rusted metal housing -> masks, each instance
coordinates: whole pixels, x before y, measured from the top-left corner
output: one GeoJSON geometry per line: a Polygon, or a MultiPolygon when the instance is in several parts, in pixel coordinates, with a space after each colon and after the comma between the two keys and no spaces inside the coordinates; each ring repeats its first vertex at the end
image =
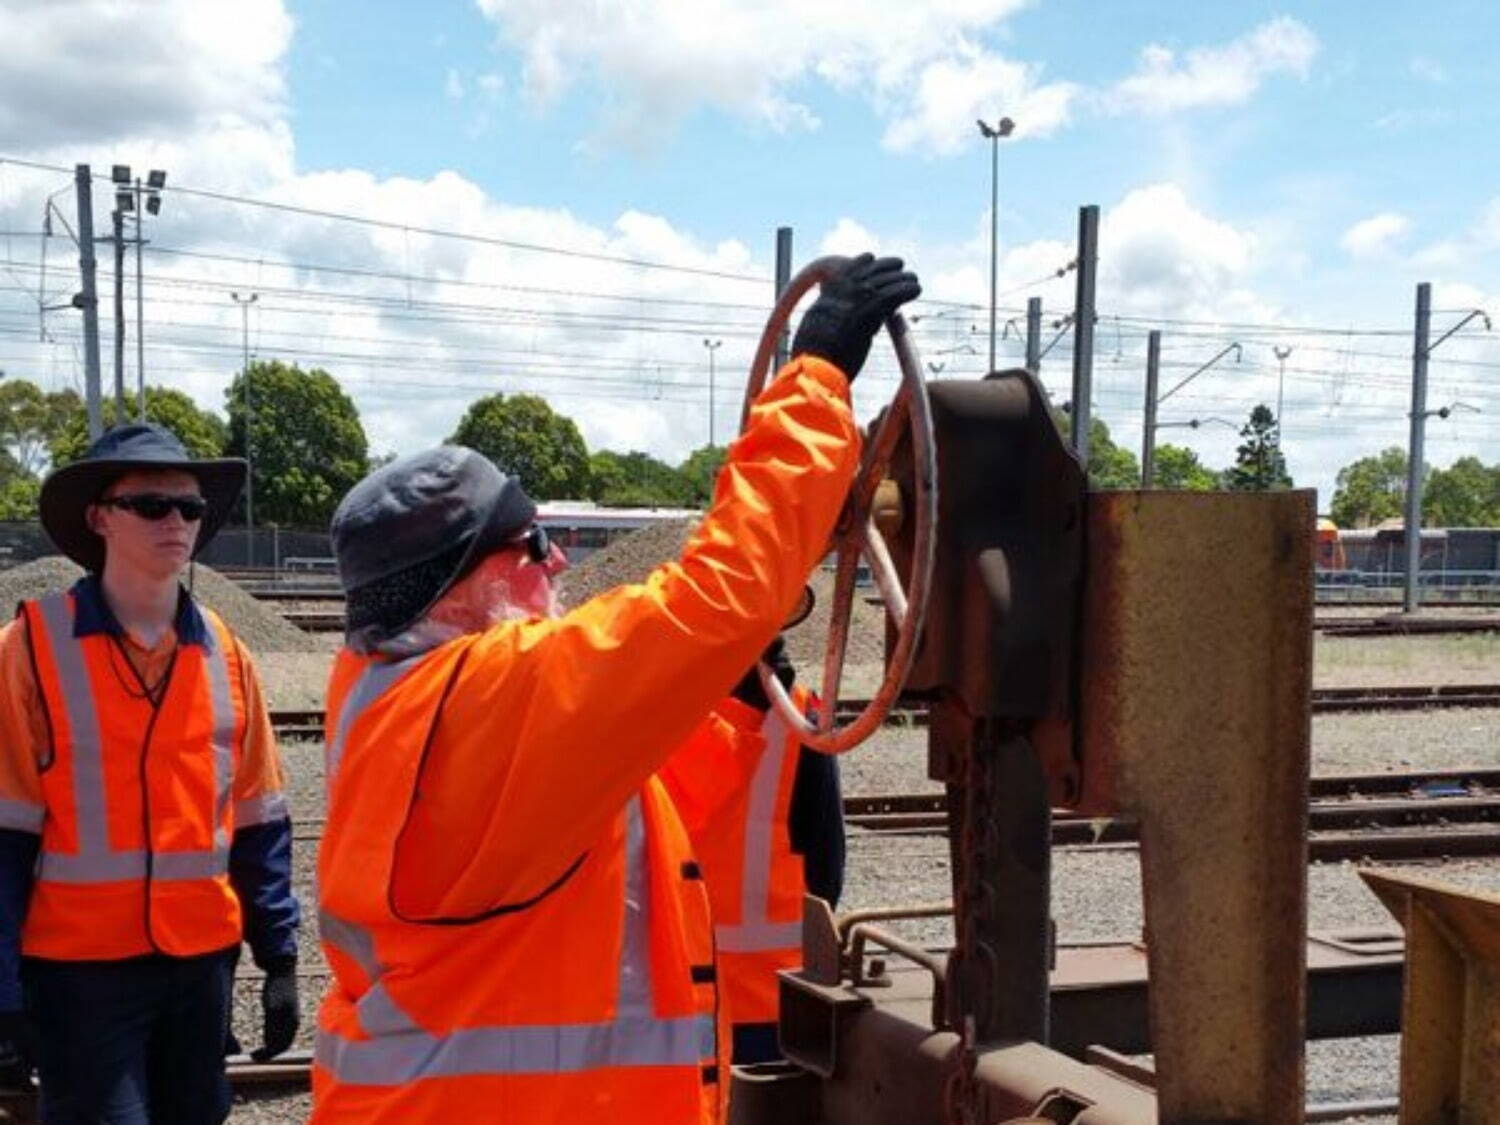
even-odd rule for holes
{"type": "MultiPolygon", "coordinates": [[[[971,825],[1000,826],[1001,845],[960,844],[964,813],[955,818],[955,865],[978,860],[1005,871],[1001,901],[958,909],[988,909],[969,924],[997,946],[993,976],[935,961],[901,987],[843,978],[838,939],[807,933],[810,975],[788,983],[783,1006],[783,1044],[792,1058],[821,1073],[821,1121],[867,1123],[1046,1118],[1068,1122],[1244,1121],[1283,1125],[1302,1120],[1304,1015],[1307,989],[1306,848],[1312,621],[1313,495],[1307,491],[1268,494],[1092,493],[1066,517],[1078,464],[1059,452],[1044,399],[1030,377],[1008,372],[996,381],[932,386],[939,467],[939,555],[925,636],[907,689],[932,701],[932,772],[950,780],[950,807],[966,800],[971,825]],[[1149,992],[1132,972],[1115,975],[1137,986],[1114,1007],[1145,1002],[1156,1061],[1154,1091],[1044,1045],[1001,1034],[981,1035],[966,1064],[956,1031],[994,1015],[964,998],[978,985],[1021,1002],[1011,955],[1030,966],[1037,909],[1047,894],[1015,862],[1047,823],[1033,814],[1051,803],[1140,822],[1149,992]],[[1009,754],[1011,786],[976,803],[952,787],[970,759],[1009,754]],[[978,1101],[960,1106],[951,1090],[966,1066],[978,1101]],[[1024,791],[1028,756],[1041,777],[1040,799],[1024,791]],[[1006,914],[1026,920],[1024,933],[1004,928],[1006,914]]],[[[1353,1022],[1362,1028],[1387,1021],[1396,968],[1388,955],[1385,975],[1353,1022]]],[[[1041,1041],[1069,991],[1054,975],[1042,994],[1041,1041]]],[[[1085,1051],[1092,1036],[1075,1010],[1058,1044],[1085,1051]]],[[[1057,968],[1079,970],[1083,961],[1063,953],[1057,968]]],[[[902,564],[899,533],[891,553],[902,564]]]]}

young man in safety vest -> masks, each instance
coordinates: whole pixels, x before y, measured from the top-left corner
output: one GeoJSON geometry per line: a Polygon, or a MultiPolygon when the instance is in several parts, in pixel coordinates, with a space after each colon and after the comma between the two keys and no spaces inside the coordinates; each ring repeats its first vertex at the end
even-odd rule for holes
{"type": "Polygon", "coordinates": [[[682,823],[654,773],[688,737],[733,739],[737,733],[707,715],[774,636],[823,553],[857,466],[859,443],[847,392],[883,319],[920,290],[898,260],[864,256],[825,284],[794,339],[794,358],[753,405],[746,433],[731,446],[710,510],[679,560],[556,617],[549,583],[561,565],[520,485],[473,451],[451,446],[401,459],[365,478],[340,505],[331,532],[348,603],[350,633],[330,679],[326,771],[330,809],[319,859],[320,926],[335,980],[321,1010],[314,1077],[315,1122],[708,1122],[721,1120],[729,1045],[719,1026],[708,899],[682,823]]]}
{"type": "MultiPolygon", "coordinates": [[[[845,842],[837,758],[803,747],[797,733],[772,708],[756,668],[751,668],[715,714],[738,731],[730,761],[723,747],[705,739],[692,740],[671,758],[659,773],[686,827],[704,875],[713,915],[719,987],[733,1032],[733,1063],[760,1064],[782,1057],[778,1044],[779,972],[802,966],[801,923],[804,896],[809,892],[836,906],[842,890],[845,842]]],[[[795,672],[779,637],[763,656],[803,713],[813,717],[817,703],[810,691],[794,684],[795,672]]]]}
{"type": "Polygon", "coordinates": [[[24,604],[0,635],[0,1038],[23,1076],[32,1053],[40,1074],[43,1123],[214,1125],[227,1117],[230,1097],[222,1062],[229,1029],[233,966],[243,939],[266,974],[262,996],[266,1058],[289,1047],[297,1028],[296,947],[298,908],[290,884],[291,834],[268,715],[250,656],[222,621],[179,585],[179,575],[225,521],[245,479],[243,460],[190,460],[177,437],[157,425],[131,424],[112,429],[44,483],[39,502],[42,524],[58,549],[89,572],[70,588],[24,604]]]}

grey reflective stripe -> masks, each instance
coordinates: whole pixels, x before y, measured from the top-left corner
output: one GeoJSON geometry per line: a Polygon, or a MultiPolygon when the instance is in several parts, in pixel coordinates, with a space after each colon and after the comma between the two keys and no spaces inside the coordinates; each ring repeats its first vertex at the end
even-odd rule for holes
{"type": "Polygon", "coordinates": [[[81,645],[73,635],[73,619],[67,595],[58,593],[40,599],[39,606],[63,697],[68,728],[74,796],[74,820],[79,856],[99,856],[109,852],[108,827],[103,775],[102,741],[81,645]]]}
{"type": "Polygon", "coordinates": [[[608,1067],[700,1066],[714,1055],[714,1027],[712,1017],[704,1015],[663,1019],[635,1017],[597,1024],[512,1026],[460,1029],[438,1037],[418,1030],[398,1032],[368,1040],[349,1040],[320,1029],[316,1042],[316,1061],[341,1081],[357,1085],[396,1086],[431,1077],[564,1074],[608,1067]]]}
{"type": "MultiPolygon", "coordinates": [[[[39,600],[41,618],[61,689],[68,726],[78,852],[72,854],[44,849],[39,858],[38,879],[69,884],[105,883],[146,878],[148,873],[147,853],[140,849],[113,850],[109,844],[107,802],[103,773],[103,748],[95,702],[80,640],[73,635],[73,616],[66,594],[53,594],[39,600]]],[[[213,846],[207,850],[156,853],[150,856],[149,875],[155,881],[179,881],[219,877],[228,873],[229,839],[223,820],[232,786],[234,715],[226,658],[215,641],[205,649],[212,705],[215,796],[213,846]]]]}
{"type": "Polygon", "coordinates": [[[373,939],[366,929],[344,920],[325,909],[319,909],[319,928],[322,939],[353,959],[372,982],[384,972],[377,959],[373,939]]]}
{"type": "Polygon", "coordinates": [[[45,816],[45,807],[31,802],[8,798],[0,798],[0,828],[9,829],[32,833],[40,833],[45,816]]]}
{"type": "Polygon", "coordinates": [[[227,817],[234,775],[234,749],[236,718],[230,686],[228,659],[213,624],[205,621],[206,642],[203,655],[209,682],[212,716],[212,741],[216,800],[214,810],[214,841],[217,846],[226,848],[230,845],[227,817]]]}
{"type": "Polygon", "coordinates": [[[479,1026],[435,1034],[422,1029],[397,1005],[380,978],[374,945],[368,931],[324,911],[319,916],[324,939],[357,961],[374,983],[355,1005],[361,1028],[372,1038],[355,1041],[321,1029],[316,1042],[316,1061],[341,1081],[361,1085],[399,1085],[430,1077],[574,1073],[603,1067],[697,1067],[716,1056],[716,1030],[712,1013],[661,1019],[654,1016],[650,980],[650,901],[643,813],[637,796],[626,809],[626,863],[618,994],[614,1019],[587,1024],[479,1026]]]}
{"type": "Polygon", "coordinates": [[[392,663],[372,662],[365,667],[348,693],[336,717],[333,735],[327,742],[325,752],[325,794],[331,794],[331,788],[341,762],[350,729],[366,709],[373,703],[406,672],[429,653],[425,652],[392,663]]]}
{"type": "Polygon", "coordinates": [[[800,948],[802,934],[800,921],[780,923],[765,921],[757,923],[733,925],[720,925],[715,927],[716,948],[719,952],[749,953],[800,948]]]}
{"type": "Polygon", "coordinates": [[[281,821],[289,817],[289,807],[285,796],[280,792],[273,792],[234,802],[233,810],[233,822],[236,829],[281,821]]]}
{"type": "MultiPolygon", "coordinates": [[[[109,852],[100,855],[74,855],[47,851],[41,854],[38,877],[46,881],[74,884],[101,883],[145,878],[147,874],[147,852],[135,849],[109,852]]],[[[229,850],[218,848],[208,851],[159,852],[152,854],[150,874],[153,881],[164,882],[212,878],[225,875],[228,869],[229,850]]]]}
{"type": "Polygon", "coordinates": [[[715,925],[715,940],[718,949],[729,952],[755,952],[801,946],[801,922],[775,923],[767,919],[774,835],[777,828],[776,808],[782,773],[790,740],[790,731],[778,713],[772,710],[766,716],[761,729],[766,745],[750,784],[743,841],[740,923],[715,925]]]}
{"type": "Polygon", "coordinates": [[[631,799],[626,808],[625,869],[621,951],[618,976],[617,1017],[633,1017],[650,1014],[652,1009],[649,937],[649,891],[645,847],[645,832],[639,796],[631,799]]]}

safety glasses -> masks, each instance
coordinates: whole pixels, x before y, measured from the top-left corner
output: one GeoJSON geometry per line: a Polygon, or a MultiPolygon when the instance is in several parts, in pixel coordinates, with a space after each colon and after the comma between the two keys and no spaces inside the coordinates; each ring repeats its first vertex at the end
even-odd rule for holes
{"type": "Polygon", "coordinates": [[[148,521],[161,521],[174,509],[186,522],[197,522],[204,517],[208,505],[204,498],[197,496],[175,496],[145,493],[121,495],[100,500],[100,505],[126,510],[148,521]]]}
{"type": "Polygon", "coordinates": [[[526,550],[529,561],[539,565],[547,561],[551,553],[551,543],[550,538],[545,528],[540,525],[532,525],[520,539],[526,550]]]}

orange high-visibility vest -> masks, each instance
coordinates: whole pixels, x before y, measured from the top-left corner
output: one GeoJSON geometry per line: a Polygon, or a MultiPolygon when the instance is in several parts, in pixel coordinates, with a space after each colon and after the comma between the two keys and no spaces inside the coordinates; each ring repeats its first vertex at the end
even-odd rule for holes
{"type": "Polygon", "coordinates": [[[718,1033],[709,901],[684,828],[655,774],[770,641],[826,547],[860,456],[844,375],[812,356],[790,362],[752,406],[747,431],[734,442],[717,480],[714,503],[677,561],[661,565],[643,583],[614,588],[558,618],[507,622],[392,663],[343,652],[329,681],[328,821],[318,862],[323,939],[336,980],[322,1007],[314,1072],[314,1122],[504,1121],[649,1121],[654,1125],[701,1125],[722,1119],[729,1035],[718,1033]]]}
{"type": "MultiPolygon", "coordinates": [[[[711,812],[692,819],[692,841],[704,871],[712,906],[721,992],[733,1024],[772,1023],[778,1019],[778,971],[801,967],[801,915],[806,886],[802,857],[791,850],[789,816],[801,742],[775,711],[769,711],[760,723],[759,753],[749,771],[748,780],[711,812]]],[[[679,798],[679,789],[693,788],[694,764],[685,757],[706,752],[706,747],[689,745],[663,770],[669,791],[679,798]]],[[[814,703],[810,692],[798,685],[792,693],[794,703],[805,714],[814,703]]],[[[679,799],[697,804],[693,796],[684,792],[679,799]]],[[[756,744],[742,739],[742,747],[756,744]]]]}
{"type": "Polygon", "coordinates": [[[74,637],[74,598],[62,592],[21,605],[52,737],[52,761],[41,776],[44,801],[37,873],[22,932],[25,955],[64,960],[114,960],[153,952],[186,957],[236,946],[242,938],[241,907],[228,879],[228,859],[236,812],[231,796],[233,779],[242,757],[246,720],[241,660],[228,629],[205,607],[208,644],[180,646],[160,707],[155,711],[133,681],[128,659],[105,634],[74,637]]]}
{"type": "Polygon", "coordinates": [[[488,916],[427,922],[400,917],[391,889],[395,856],[429,741],[440,728],[445,739],[487,736],[440,727],[444,695],[477,637],[472,634],[415,658],[390,664],[342,651],[331,678],[326,765],[330,815],[319,858],[321,938],[336,980],[322,1007],[315,1059],[315,1122],[718,1121],[727,1087],[727,1044],[716,1023],[715,975],[707,894],[682,827],[660,783],[652,778],[615,818],[604,835],[540,898],[488,916]]]}

